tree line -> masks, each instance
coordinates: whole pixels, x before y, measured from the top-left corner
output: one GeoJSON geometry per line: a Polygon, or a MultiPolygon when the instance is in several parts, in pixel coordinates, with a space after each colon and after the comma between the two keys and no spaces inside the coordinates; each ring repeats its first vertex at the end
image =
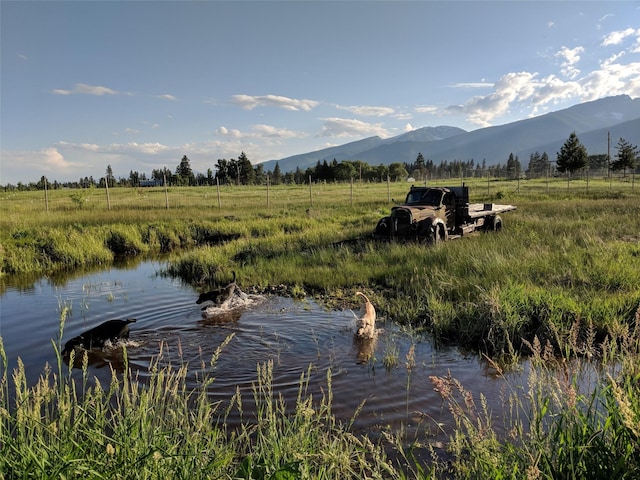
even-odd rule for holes
{"type": "Polygon", "coordinates": [[[638,147],[621,138],[618,143],[615,159],[611,159],[605,154],[589,155],[574,131],[557,153],[555,162],[551,160],[546,152],[530,154],[528,166],[524,171],[518,157],[511,153],[504,164],[487,165],[485,158],[481,162],[456,160],[450,161],[444,160],[437,164],[419,153],[414,162],[397,162],[386,165],[373,166],[361,160],[319,160],[315,166],[304,169],[298,167],[292,172],[282,172],[277,161],[273,170],[265,170],[262,164],[253,165],[244,151],[235,159],[219,159],[213,168],[208,168],[206,174],[194,173],[187,155],[183,155],[174,172],[167,168],[153,169],[150,176],[131,170],[128,177],[115,178],[112,168],[108,165],[104,176],[96,180],[92,176],[82,178],[74,182],[49,181],[43,175],[39,181],[26,184],[20,182],[16,185],[7,184],[3,190],[35,190],[69,188],[141,187],[149,186],[254,185],[304,184],[322,182],[347,182],[353,180],[370,182],[401,181],[408,179],[418,182],[433,179],[488,176],[513,179],[518,178],[537,178],[556,175],[557,172],[570,174],[585,169],[605,171],[635,171],[639,157],[638,147]]]}

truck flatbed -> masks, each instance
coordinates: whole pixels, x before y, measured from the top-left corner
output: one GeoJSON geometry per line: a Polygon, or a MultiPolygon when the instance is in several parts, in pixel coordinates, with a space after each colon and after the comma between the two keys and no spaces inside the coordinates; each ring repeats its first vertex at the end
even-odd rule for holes
{"type": "Polygon", "coordinates": [[[469,204],[468,209],[468,216],[471,218],[477,218],[494,215],[506,212],[515,210],[517,206],[509,205],[504,205],[489,203],[475,203],[473,204],[469,204]]]}

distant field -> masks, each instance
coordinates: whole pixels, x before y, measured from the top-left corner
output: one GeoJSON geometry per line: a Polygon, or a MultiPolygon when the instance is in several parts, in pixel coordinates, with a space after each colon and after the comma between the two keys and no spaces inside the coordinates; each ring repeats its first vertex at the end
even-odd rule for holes
{"type": "MultiPolygon", "coordinates": [[[[246,213],[249,207],[251,211],[284,209],[329,208],[348,205],[353,207],[390,204],[392,199],[402,200],[411,184],[407,182],[375,183],[355,183],[331,184],[260,186],[183,187],[123,188],[100,189],[94,188],[15,192],[0,192],[0,225],[5,233],[15,225],[38,224],[53,224],[66,221],[97,222],[130,217],[135,220],[167,218],[169,212],[178,212],[197,218],[208,212],[212,214],[246,213]]],[[[540,198],[559,199],[566,197],[590,197],[597,195],[637,194],[640,187],[633,176],[610,179],[601,178],[572,180],[569,184],[564,178],[521,180],[458,178],[428,182],[434,185],[469,185],[473,202],[504,197],[530,199],[540,198]]]]}

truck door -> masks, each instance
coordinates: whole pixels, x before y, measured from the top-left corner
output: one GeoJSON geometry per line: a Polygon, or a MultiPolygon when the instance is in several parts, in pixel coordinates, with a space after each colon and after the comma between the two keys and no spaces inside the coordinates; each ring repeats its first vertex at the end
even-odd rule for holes
{"type": "Polygon", "coordinates": [[[456,226],[456,200],[455,195],[451,192],[446,192],[443,201],[445,208],[447,229],[450,231],[454,230],[456,226]]]}

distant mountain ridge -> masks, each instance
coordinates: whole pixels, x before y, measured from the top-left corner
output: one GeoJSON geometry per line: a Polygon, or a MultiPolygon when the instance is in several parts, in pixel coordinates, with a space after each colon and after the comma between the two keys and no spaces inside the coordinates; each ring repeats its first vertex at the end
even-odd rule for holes
{"type": "Polygon", "coordinates": [[[282,172],[293,172],[298,166],[302,171],[323,161],[362,160],[372,165],[387,164],[397,162],[414,162],[418,153],[435,162],[474,159],[477,163],[486,160],[487,165],[505,163],[512,152],[517,157],[525,168],[531,153],[546,153],[553,159],[571,133],[575,131],[580,141],[586,148],[589,154],[607,154],[607,134],[611,135],[611,156],[615,155],[617,142],[621,137],[634,145],[640,145],[640,98],[633,99],[627,95],[618,95],[580,104],[561,110],[499,126],[494,126],[471,131],[449,126],[425,127],[383,140],[376,136],[338,146],[263,163],[264,169],[272,171],[277,162],[282,172]]]}

